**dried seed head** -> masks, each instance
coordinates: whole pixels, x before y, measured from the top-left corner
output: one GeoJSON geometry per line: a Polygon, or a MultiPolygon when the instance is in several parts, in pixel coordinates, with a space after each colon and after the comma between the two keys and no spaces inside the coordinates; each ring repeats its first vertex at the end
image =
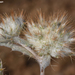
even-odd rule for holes
{"type": "Polygon", "coordinates": [[[42,56],[50,56],[48,55],[55,57],[64,56],[66,54],[72,53],[71,52],[70,48],[69,50],[69,45],[71,41],[71,39],[75,40],[74,39],[70,37],[71,32],[70,34],[69,29],[72,28],[68,26],[70,26],[68,23],[68,22],[67,18],[65,14],[64,14],[61,16],[58,15],[57,17],[50,16],[52,17],[48,19],[50,20],[46,20],[41,16],[39,17],[37,21],[39,22],[33,22],[33,20],[30,24],[29,22],[27,23],[28,29],[27,33],[25,33],[25,35],[30,45],[30,49],[31,48],[35,51],[37,55],[42,56]]]}
{"type": "Polygon", "coordinates": [[[12,15],[8,17],[6,14],[6,18],[2,18],[2,21],[4,22],[0,23],[0,35],[6,38],[15,37],[13,36],[18,36],[20,33],[24,24],[23,23],[23,17],[21,15],[17,16],[14,16],[17,14],[13,15],[12,17],[12,15]]]}

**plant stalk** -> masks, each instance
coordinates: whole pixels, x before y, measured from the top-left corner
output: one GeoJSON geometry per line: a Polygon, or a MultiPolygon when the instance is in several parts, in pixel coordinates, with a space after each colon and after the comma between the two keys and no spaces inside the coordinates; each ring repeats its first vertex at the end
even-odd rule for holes
{"type": "Polygon", "coordinates": [[[46,75],[44,74],[45,72],[43,68],[41,69],[40,67],[40,75],[46,75]]]}

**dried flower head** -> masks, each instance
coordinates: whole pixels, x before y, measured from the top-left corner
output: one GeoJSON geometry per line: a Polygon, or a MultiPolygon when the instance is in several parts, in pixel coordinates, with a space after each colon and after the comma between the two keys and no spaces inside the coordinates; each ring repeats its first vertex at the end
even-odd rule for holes
{"type": "Polygon", "coordinates": [[[4,17],[5,17],[4,19],[3,16],[1,16],[2,20],[2,22],[0,24],[0,46],[5,46],[11,48],[12,50],[19,51],[27,55],[31,55],[31,53],[30,53],[24,48],[17,44],[19,42],[23,42],[21,43],[26,44],[26,41],[20,38],[19,39],[19,35],[20,35],[24,25],[23,12],[23,11],[18,15],[14,13],[11,13],[11,14],[9,17],[6,13],[4,17]]]}
{"type": "Polygon", "coordinates": [[[68,20],[66,19],[66,15],[64,14],[60,17],[53,17],[53,19],[51,15],[51,18],[49,20],[45,20],[41,15],[39,18],[37,23],[36,21],[36,23],[32,21],[30,24],[28,21],[27,28],[28,26],[28,31],[26,31],[25,35],[27,39],[28,43],[29,41],[30,47],[30,49],[31,47],[33,51],[34,50],[37,55],[40,56],[45,56],[49,55],[55,57],[64,56],[66,54],[71,52],[71,50],[69,48],[69,44],[70,44],[72,40],[74,40],[71,36],[70,34],[72,34],[69,30],[71,27],[69,29],[68,24],[68,20]]]}
{"type": "Polygon", "coordinates": [[[11,38],[19,35],[23,27],[24,23],[23,22],[23,18],[22,14],[18,15],[13,13],[12,14],[11,16],[8,16],[7,13],[5,17],[4,15],[4,19],[2,16],[2,23],[0,25],[0,36],[2,36],[2,38],[9,39],[11,38]]]}
{"type": "MultiPolygon", "coordinates": [[[[40,15],[39,16],[37,20],[37,22],[35,22],[31,20],[31,24],[30,22],[27,22],[27,29],[25,29],[25,34],[24,32],[25,37],[27,40],[29,44],[29,45],[26,46],[28,47],[34,51],[37,57],[36,58],[40,64],[40,68],[43,69],[45,69],[50,63],[51,56],[57,58],[61,56],[62,57],[66,56],[67,55],[74,55],[74,52],[71,51],[69,47],[69,46],[72,42],[73,40],[74,42],[74,38],[72,37],[74,29],[71,25],[71,24],[67,18],[66,13],[63,13],[65,14],[58,16],[60,15],[55,16],[57,15],[53,16],[50,16],[48,20],[47,18],[47,20],[40,15]]],[[[23,44],[22,46],[24,46],[23,44]]]]}

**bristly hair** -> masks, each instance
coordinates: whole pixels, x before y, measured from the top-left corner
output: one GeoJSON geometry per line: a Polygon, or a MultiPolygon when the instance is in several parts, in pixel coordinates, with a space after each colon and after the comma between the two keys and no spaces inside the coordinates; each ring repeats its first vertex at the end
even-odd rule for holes
{"type": "Polygon", "coordinates": [[[44,15],[40,13],[36,16],[35,21],[31,18],[31,19],[30,23],[28,20],[27,24],[27,28],[25,29],[23,35],[24,33],[25,37],[29,43],[29,47],[33,49],[38,56],[44,56],[49,55],[54,57],[58,57],[62,56],[62,57],[66,55],[72,54],[74,53],[70,50],[69,45],[74,41],[75,41],[74,37],[72,37],[74,32],[74,28],[71,22],[73,21],[69,18],[67,13],[65,11],[62,15],[62,12],[59,12],[50,16],[48,16],[46,17],[44,13],[44,15]]]}

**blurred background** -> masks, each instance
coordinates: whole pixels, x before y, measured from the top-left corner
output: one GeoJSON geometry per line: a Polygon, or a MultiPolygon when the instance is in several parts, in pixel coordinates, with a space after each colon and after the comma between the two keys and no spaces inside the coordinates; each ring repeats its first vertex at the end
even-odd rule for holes
{"type": "MultiPolygon", "coordinates": [[[[22,8],[25,12],[26,11],[27,16],[32,15],[34,15],[35,10],[36,10],[39,9],[37,10],[41,9],[41,11],[46,13],[48,15],[53,12],[57,12],[58,10],[61,11],[59,10],[67,11],[68,14],[71,15],[72,19],[75,20],[75,0],[3,0],[4,2],[5,3],[0,3],[0,14],[9,13],[12,11],[12,10],[17,12],[18,10],[22,10],[22,8]]],[[[38,63],[34,59],[24,55],[22,53],[15,51],[12,52],[11,49],[10,49],[6,47],[0,47],[0,58],[2,59],[4,70],[4,75],[39,75],[40,72],[38,63]]],[[[45,70],[45,75],[75,75],[75,57],[70,57],[71,56],[67,57],[57,59],[53,58],[52,57],[51,63],[45,70]]],[[[74,24],[75,26],[75,23],[74,24]]]]}

